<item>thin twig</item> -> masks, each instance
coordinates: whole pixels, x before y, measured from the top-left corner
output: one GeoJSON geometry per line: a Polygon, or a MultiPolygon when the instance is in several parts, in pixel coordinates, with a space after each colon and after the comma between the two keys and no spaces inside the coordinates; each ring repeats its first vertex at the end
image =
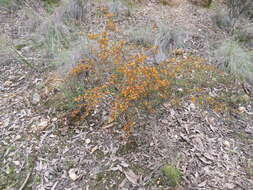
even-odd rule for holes
{"type": "Polygon", "coordinates": [[[51,189],[52,190],[54,190],[59,182],[57,181],[53,186],[51,189]]]}
{"type": "Polygon", "coordinates": [[[19,190],[23,190],[26,186],[29,179],[32,173],[32,169],[27,176],[21,187],[20,186],[19,190]]]}
{"type": "Polygon", "coordinates": [[[10,47],[21,59],[25,64],[34,69],[35,69],[32,64],[27,61],[25,57],[14,48],[12,47],[10,47]]]}

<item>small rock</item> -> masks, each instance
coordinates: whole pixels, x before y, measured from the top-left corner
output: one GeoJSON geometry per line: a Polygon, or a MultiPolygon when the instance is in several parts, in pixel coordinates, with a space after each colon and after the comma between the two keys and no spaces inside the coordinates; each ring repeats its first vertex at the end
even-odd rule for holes
{"type": "Polygon", "coordinates": [[[4,128],[9,126],[10,122],[10,119],[8,118],[4,121],[3,126],[4,128]]]}
{"type": "Polygon", "coordinates": [[[244,107],[239,107],[238,110],[243,113],[246,112],[246,108],[244,107]]]}
{"type": "Polygon", "coordinates": [[[125,167],[123,168],[128,168],[129,167],[129,163],[128,165],[125,161],[122,161],[121,164],[121,166],[125,167]]]}
{"type": "Polygon", "coordinates": [[[38,124],[38,126],[41,130],[45,129],[48,125],[48,120],[44,119],[38,124]]]}
{"type": "Polygon", "coordinates": [[[22,138],[21,135],[17,135],[15,139],[16,140],[18,140],[22,138]]]}
{"type": "Polygon", "coordinates": [[[164,107],[168,109],[169,107],[170,109],[171,105],[169,102],[167,102],[163,104],[164,107]]]}
{"type": "Polygon", "coordinates": [[[196,110],[196,107],[194,103],[191,103],[189,107],[194,110],[195,108],[196,110]]]}
{"type": "Polygon", "coordinates": [[[41,98],[39,94],[38,93],[34,93],[32,97],[32,103],[35,104],[35,105],[39,103],[41,98]]]}
{"type": "Polygon", "coordinates": [[[224,146],[229,147],[230,147],[230,143],[228,141],[224,141],[223,145],[224,143],[224,146]]]}
{"type": "Polygon", "coordinates": [[[247,127],[246,129],[245,127],[245,132],[249,134],[253,134],[253,128],[249,127],[247,127]]]}
{"type": "Polygon", "coordinates": [[[182,88],[178,88],[177,91],[179,92],[183,92],[183,89],[182,88]]]}
{"type": "Polygon", "coordinates": [[[12,82],[12,81],[7,80],[4,84],[4,87],[8,87],[11,86],[12,82]]]}
{"type": "Polygon", "coordinates": [[[13,162],[16,166],[20,166],[21,165],[20,161],[13,161],[13,162]]]}
{"type": "Polygon", "coordinates": [[[51,120],[54,122],[56,122],[58,119],[56,117],[51,120]]]}
{"type": "Polygon", "coordinates": [[[91,142],[91,140],[90,139],[86,139],[85,142],[86,144],[90,144],[91,142]]]}
{"type": "Polygon", "coordinates": [[[77,169],[74,168],[70,169],[68,173],[70,178],[74,181],[75,181],[80,177],[76,174],[76,170],[77,169]]]}
{"type": "Polygon", "coordinates": [[[167,119],[164,119],[160,121],[164,124],[168,124],[169,123],[167,119]]]}

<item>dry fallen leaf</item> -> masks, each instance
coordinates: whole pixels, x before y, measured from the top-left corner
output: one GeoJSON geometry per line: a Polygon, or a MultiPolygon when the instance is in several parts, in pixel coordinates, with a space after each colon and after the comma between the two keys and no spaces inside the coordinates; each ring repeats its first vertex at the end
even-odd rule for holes
{"type": "Polygon", "coordinates": [[[36,105],[37,104],[40,102],[41,98],[39,94],[38,93],[34,93],[32,97],[32,103],[36,105]]]}
{"type": "Polygon", "coordinates": [[[48,120],[44,119],[38,124],[38,126],[40,130],[44,130],[48,125],[48,120]]]}
{"type": "Polygon", "coordinates": [[[98,151],[98,146],[97,145],[91,149],[91,154],[93,154],[97,149],[98,151]]]}
{"type": "Polygon", "coordinates": [[[91,140],[90,139],[86,139],[85,142],[86,144],[90,144],[91,142],[91,140]]]}
{"type": "Polygon", "coordinates": [[[77,170],[75,168],[71,168],[73,169],[70,169],[68,173],[70,178],[74,181],[75,181],[80,177],[76,174],[77,170]]]}
{"type": "Polygon", "coordinates": [[[137,183],[138,185],[139,176],[136,175],[132,170],[128,169],[129,170],[125,170],[123,171],[127,179],[132,183],[136,185],[137,183]]]}

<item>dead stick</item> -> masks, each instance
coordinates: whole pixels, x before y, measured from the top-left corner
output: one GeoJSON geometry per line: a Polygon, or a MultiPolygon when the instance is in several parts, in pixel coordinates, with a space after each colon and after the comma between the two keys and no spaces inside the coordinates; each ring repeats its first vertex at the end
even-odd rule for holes
{"type": "Polygon", "coordinates": [[[27,176],[21,187],[20,186],[19,190],[23,190],[27,184],[28,181],[32,173],[32,169],[27,176]]]}

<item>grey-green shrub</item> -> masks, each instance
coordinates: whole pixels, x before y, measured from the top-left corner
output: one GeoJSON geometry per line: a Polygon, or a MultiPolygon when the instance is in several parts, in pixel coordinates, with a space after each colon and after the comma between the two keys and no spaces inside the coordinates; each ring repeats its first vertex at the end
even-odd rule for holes
{"type": "Polygon", "coordinates": [[[253,24],[247,24],[249,25],[244,25],[239,28],[235,30],[234,35],[235,39],[239,41],[248,47],[248,48],[253,49],[253,24]]]}
{"type": "Polygon", "coordinates": [[[113,1],[108,3],[109,12],[114,14],[116,16],[124,15],[125,16],[130,16],[131,14],[131,8],[130,10],[129,6],[125,5],[125,4],[118,0],[114,1],[116,0],[113,1]]]}
{"type": "Polygon", "coordinates": [[[89,58],[93,58],[93,53],[92,55],[91,48],[92,44],[89,43],[89,41],[85,35],[84,35],[74,42],[71,43],[68,49],[66,49],[60,52],[55,56],[53,60],[53,64],[57,67],[57,70],[59,74],[64,76],[65,75],[77,64],[78,64],[80,60],[84,57],[89,58]]]}
{"type": "Polygon", "coordinates": [[[182,29],[170,27],[163,23],[158,26],[158,31],[156,35],[155,44],[158,48],[158,54],[156,55],[156,59],[157,63],[158,63],[167,59],[171,52],[173,50],[177,48],[184,48],[185,44],[184,45],[184,41],[186,37],[186,33],[182,31],[182,29]]]}
{"type": "Polygon", "coordinates": [[[6,10],[10,11],[14,11],[18,9],[22,3],[22,1],[14,0],[0,0],[0,11],[2,7],[3,8],[6,10]]]}
{"type": "Polygon", "coordinates": [[[225,10],[218,10],[214,16],[212,17],[212,21],[221,29],[228,31],[230,31],[232,26],[233,26],[233,21],[229,15],[229,13],[225,10]]]}
{"type": "Polygon", "coordinates": [[[128,41],[137,45],[140,45],[146,47],[152,46],[154,43],[155,35],[154,37],[154,32],[152,32],[152,29],[150,25],[149,25],[142,27],[138,27],[132,28],[127,31],[127,36],[128,34],[129,39],[128,41]]]}
{"type": "Polygon", "coordinates": [[[253,9],[253,1],[251,0],[226,0],[226,3],[229,9],[229,14],[231,18],[232,19],[236,19],[243,14],[247,13],[249,10],[253,9]]]}
{"type": "Polygon", "coordinates": [[[245,79],[250,82],[253,82],[253,57],[252,53],[249,52],[240,46],[238,42],[233,40],[228,40],[223,43],[215,50],[214,55],[215,58],[219,67],[231,73],[231,74],[235,74],[236,76],[241,77],[245,79]]]}
{"type": "Polygon", "coordinates": [[[27,12],[30,19],[29,21],[31,26],[31,34],[29,34],[29,38],[31,35],[34,42],[34,47],[40,47],[40,49],[44,50],[47,58],[52,59],[61,51],[67,49],[71,46],[71,43],[78,39],[78,31],[80,31],[76,25],[72,21],[86,22],[86,20],[90,20],[87,17],[89,4],[87,0],[62,0],[58,7],[55,8],[52,14],[43,13],[45,14],[37,14],[36,12],[31,10],[27,12]]]}

